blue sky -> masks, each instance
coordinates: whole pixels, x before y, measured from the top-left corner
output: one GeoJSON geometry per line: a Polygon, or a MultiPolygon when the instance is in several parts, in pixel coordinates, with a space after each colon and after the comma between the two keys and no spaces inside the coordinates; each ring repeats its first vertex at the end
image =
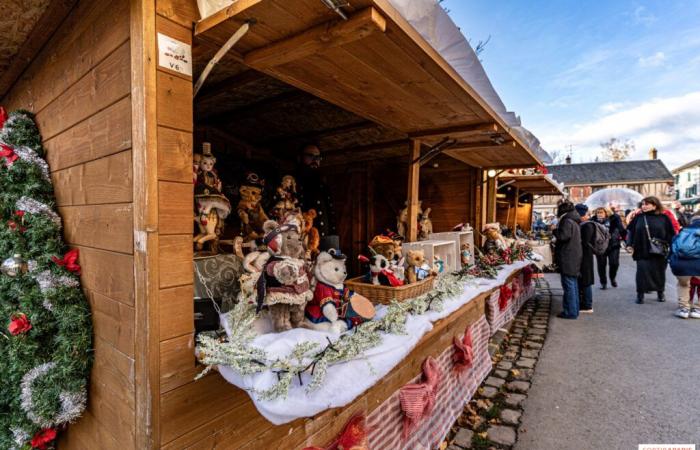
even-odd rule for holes
{"type": "Polygon", "coordinates": [[[493,84],[508,108],[521,116],[524,125],[540,138],[545,149],[567,151],[572,144],[574,161],[590,161],[600,154],[599,143],[613,137],[634,140],[637,150],[632,159],[645,158],[650,146],[657,146],[661,158],[671,168],[700,157],[700,1],[675,0],[648,2],[615,0],[601,1],[562,0],[558,1],[524,1],[446,0],[444,4],[453,19],[473,44],[492,36],[481,58],[493,84]]]}

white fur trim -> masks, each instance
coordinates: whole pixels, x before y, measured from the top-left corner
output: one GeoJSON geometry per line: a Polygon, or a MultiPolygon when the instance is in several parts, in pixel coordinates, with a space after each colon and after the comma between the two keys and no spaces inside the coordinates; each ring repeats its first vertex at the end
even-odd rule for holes
{"type": "Polygon", "coordinates": [[[306,291],[300,294],[285,293],[279,292],[270,292],[268,291],[265,297],[265,304],[269,306],[279,304],[300,305],[304,305],[313,298],[313,292],[309,291],[306,291]]]}

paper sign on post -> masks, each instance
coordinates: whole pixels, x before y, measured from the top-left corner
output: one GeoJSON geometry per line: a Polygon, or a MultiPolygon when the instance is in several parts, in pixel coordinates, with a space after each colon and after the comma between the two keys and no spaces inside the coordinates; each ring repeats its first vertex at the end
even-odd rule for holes
{"type": "Polygon", "coordinates": [[[191,45],[185,43],[160,33],[158,33],[158,48],[159,56],[158,60],[160,66],[168,69],[188,76],[192,76],[192,62],[191,45]]]}

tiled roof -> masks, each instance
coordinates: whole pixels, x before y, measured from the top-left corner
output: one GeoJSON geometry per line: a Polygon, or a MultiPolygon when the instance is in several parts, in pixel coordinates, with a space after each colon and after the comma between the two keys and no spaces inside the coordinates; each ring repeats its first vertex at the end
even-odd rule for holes
{"type": "Polygon", "coordinates": [[[548,170],[556,181],[568,185],[595,184],[613,184],[629,182],[641,182],[662,181],[673,182],[674,177],[662,161],[649,159],[651,160],[622,161],[569,164],[547,166],[548,170]]]}

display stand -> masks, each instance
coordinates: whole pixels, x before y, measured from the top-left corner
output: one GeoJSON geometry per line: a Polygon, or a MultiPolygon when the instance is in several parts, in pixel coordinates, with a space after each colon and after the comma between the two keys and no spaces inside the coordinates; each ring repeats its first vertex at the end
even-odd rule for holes
{"type": "Polygon", "coordinates": [[[425,257],[425,261],[432,265],[435,255],[444,262],[444,272],[456,271],[460,269],[462,265],[458,265],[458,260],[459,254],[454,240],[439,240],[429,239],[431,240],[403,243],[404,255],[407,251],[414,250],[420,250],[424,251],[425,257]]]}
{"type": "Polygon", "coordinates": [[[467,244],[470,252],[469,264],[474,264],[474,234],[472,229],[465,231],[461,231],[445,232],[433,233],[429,235],[431,240],[454,240],[457,250],[455,261],[455,266],[458,270],[462,268],[461,258],[460,254],[461,254],[462,245],[467,244]]]}

